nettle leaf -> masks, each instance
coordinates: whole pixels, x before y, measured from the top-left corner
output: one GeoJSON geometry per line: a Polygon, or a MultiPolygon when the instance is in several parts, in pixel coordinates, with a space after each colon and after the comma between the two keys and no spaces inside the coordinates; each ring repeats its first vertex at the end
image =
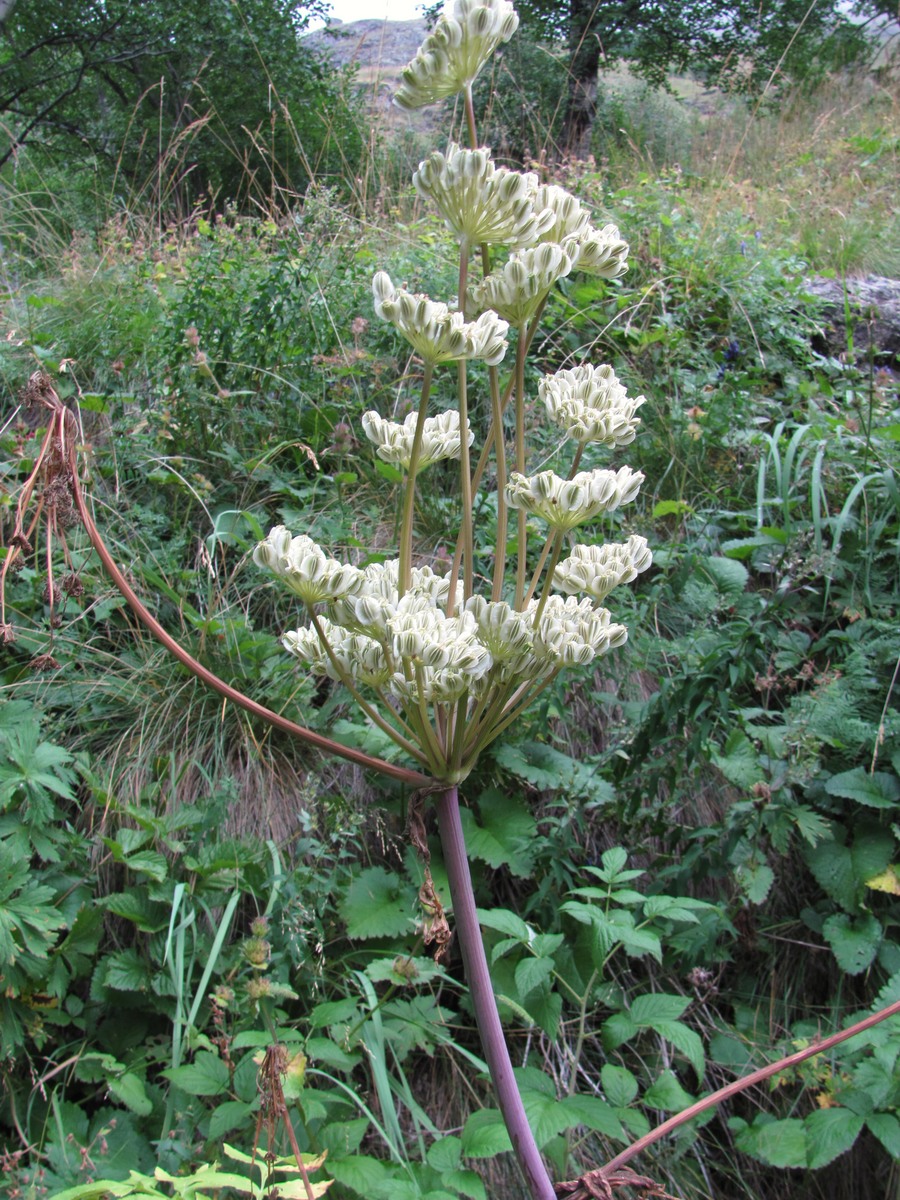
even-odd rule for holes
{"type": "Polygon", "coordinates": [[[842,912],[827,918],[823,924],[823,933],[830,946],[841,969],[851,975],[859,974],[869,966],[874,959],[882,940],[883,930],[879,921],[870,913],[854,917],[842,912]]]}
{"type": "Polygon", "coordinates": [[[823,1167],[851,1148],[864,1125],[864,1118],[845,1108],[835,1107],[810,1113],[805,1119],[807,1155],[807,1166],[812,1169],[823,1167]]]}
{"type": "Polygon", "coordinates": [[[461,814],[465,840],[470,856],[486,862],[494,869],[507,864],[512,874],[523,877],[530,873],[534,859],[533,843],[537,828],[536,820],[521,800],[496,789],[488,789],[479,796],[480,824],[470,809],[462,809],[461,814]]]}
{"type": "Polygon", "coordinates": [[[804,858],[815,879],[829,896],[845,909],[856,908],[859,885],[850,849],[836,841],[822,841],[817,846],[805,849],[804,858]]]}
{"type": "Polygon", "coordinates": [[[381,867],[373,867],[362,871],[352,882],[339,907],[339,912],[347,927],[348,936],[355,939],[376,938],[399,935],[411,930],[414,918],[416,902],[416,889],[400,876],[381,867]]]}

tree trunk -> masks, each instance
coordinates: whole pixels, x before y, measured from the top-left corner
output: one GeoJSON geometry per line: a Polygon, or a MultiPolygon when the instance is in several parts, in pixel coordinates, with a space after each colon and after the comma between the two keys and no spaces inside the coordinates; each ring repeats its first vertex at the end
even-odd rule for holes
{"type": "Polygon", "coordinates": [[[599,36],[593,27],[597,5],[596,0],[570,0],[569,58],[569,84],[567,104],[563,127],[563,145],[566,153],[583,158],[589,150],[590,134],[596,110],[597,98],[597,85],[601,48],[599,36]]]}

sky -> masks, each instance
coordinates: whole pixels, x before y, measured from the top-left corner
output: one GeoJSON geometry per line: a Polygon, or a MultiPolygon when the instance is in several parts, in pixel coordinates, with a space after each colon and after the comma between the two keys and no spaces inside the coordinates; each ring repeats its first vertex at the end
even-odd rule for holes
{"type": "Polygon", "coordinates": [[[344,22],[366,19],[406,20],[420,18],[422,0],[332,0],[332,16],[344,22]]]}

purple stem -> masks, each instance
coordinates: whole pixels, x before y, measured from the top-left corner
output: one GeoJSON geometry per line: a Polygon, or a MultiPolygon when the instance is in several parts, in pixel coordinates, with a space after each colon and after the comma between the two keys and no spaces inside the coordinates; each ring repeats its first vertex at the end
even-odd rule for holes
{"type": "Polygon", "coordinates": [[[460,817],[458,789],[454,784],[436,796],[436,807],[444,860],[447,871],[455,921],[463,962],[483,1049],[498,1103],[512,1143],[514,1153],[534,1200],[556,1200],[556,1194],[530,1128],[515,1078],[495,999],[476,910],[471,878],[460,817]]]}

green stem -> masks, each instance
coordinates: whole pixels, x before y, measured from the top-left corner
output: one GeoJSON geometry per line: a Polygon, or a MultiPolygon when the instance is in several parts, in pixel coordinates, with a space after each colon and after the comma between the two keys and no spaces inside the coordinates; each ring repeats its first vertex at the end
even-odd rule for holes
{"type": "MultiPolygon", "coordinates": [[[[516,470],[524,476],[526,463],[525,448],[525,429],[524,410],[525,406],[524,383],[524,373],[526,350],[525,329],[523,324],[519,326],[516,350],[515,377],[515,406],[516,470]]],[[[520,507],[517,514],[517,565],[515,599],[515,606],[520,612],[523,608],[527,567],[527,512],[520,507]]]]}
{"type": "Polygon", "coordinates": [[[398,594],[401,599],[410,587],[412,560],[413,526],[416,479],[424,431],[424,426],[433,375],[433,363],[426,362],[411,456],[408,470],[402,510],[399,553],[398,582],[398,594]]]}

